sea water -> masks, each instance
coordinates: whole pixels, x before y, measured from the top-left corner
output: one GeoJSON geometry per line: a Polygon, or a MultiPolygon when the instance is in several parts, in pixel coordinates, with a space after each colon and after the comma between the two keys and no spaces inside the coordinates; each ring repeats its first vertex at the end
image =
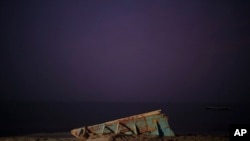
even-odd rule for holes
{"type": "Polygon", "coordinates": [[[244,124],[249,123],[250,116],[249,115],[250,111],[248,107],[250,107],[249,103],[224,103],[202,102],[57,102],[53,101],[49,102],[34,102],[2,102],[0,110],[0,136],[21,135],[36,133],[70,132],[70,130],[79,127],[97,124],[125,117],[161,109],[163,113],[166,113],[170,126],[175,133],[176,134],[213,134],[228,135],[229,124],[244,124]],[[207,106],[219,106],[232,108],[229,110],[206,110],[207,106]]]}

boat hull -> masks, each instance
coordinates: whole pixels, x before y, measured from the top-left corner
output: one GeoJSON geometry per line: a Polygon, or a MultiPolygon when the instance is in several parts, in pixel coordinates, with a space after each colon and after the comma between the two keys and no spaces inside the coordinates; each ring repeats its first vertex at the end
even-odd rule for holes
{"type": "Polygon", "coordinates": [[[161,113],[161,110],[157,110],[150,112],[146,113],[128,117],[115,120],[91,126],[87,126],[71,130],[71,134],[80,139],[86,139],[94,135],[102,135],[117,134],[134,135],[138,135],[142,134],[158,136],[174,136],[174,132],[171,129],[169,125],[167,116],[166,115],[161,113]]]}

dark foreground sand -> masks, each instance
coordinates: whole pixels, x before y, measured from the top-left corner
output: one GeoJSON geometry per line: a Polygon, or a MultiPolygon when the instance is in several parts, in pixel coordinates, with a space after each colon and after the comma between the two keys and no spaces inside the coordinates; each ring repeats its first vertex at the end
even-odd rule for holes
{"type": "MultiPolygon", "coordinates": [[[[229,141],[229,138],[226,136],[220,136],[200,135],[181,135],[173,137],[162,137],[142,136],[131,136],[118,135],[114,136],[109,136],[89,139],[88,141],[229,141]]],[[[0,141],[81,141],[77,139],[69,134],[55,133],[57,134],[36,134],[24,136],[6,137],[0,137],[0,141]]]]}

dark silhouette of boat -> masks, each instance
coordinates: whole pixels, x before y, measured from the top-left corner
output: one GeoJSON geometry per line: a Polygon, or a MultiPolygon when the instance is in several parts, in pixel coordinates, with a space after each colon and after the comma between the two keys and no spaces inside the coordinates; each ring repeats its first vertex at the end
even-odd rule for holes
{"type": "Polygon", "coordinates": [[[231,108],[229,107],[206,107],[206,110],[231,110],[231,108]]]}

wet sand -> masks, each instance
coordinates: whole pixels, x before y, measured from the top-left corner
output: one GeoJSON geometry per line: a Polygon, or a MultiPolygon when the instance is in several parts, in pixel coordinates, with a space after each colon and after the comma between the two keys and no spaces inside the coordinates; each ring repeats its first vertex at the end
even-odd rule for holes
{"type": "MultiPolygon", "coordinates": [[[[198,135],[180,135],[173,137],[155,137],[142,135],[140,136],[131,136],[118,135],[114,136],[108,136],[96,138],[91,138],[86,141],[229,141],[229,138],[226,136],[198,135]]],[[[5,137],[0,137],[0,141],[81,141],[67,133],[61,133],[45,134],[41,133],[39,134],[35,134],[23,136],[5,137]]]]}

